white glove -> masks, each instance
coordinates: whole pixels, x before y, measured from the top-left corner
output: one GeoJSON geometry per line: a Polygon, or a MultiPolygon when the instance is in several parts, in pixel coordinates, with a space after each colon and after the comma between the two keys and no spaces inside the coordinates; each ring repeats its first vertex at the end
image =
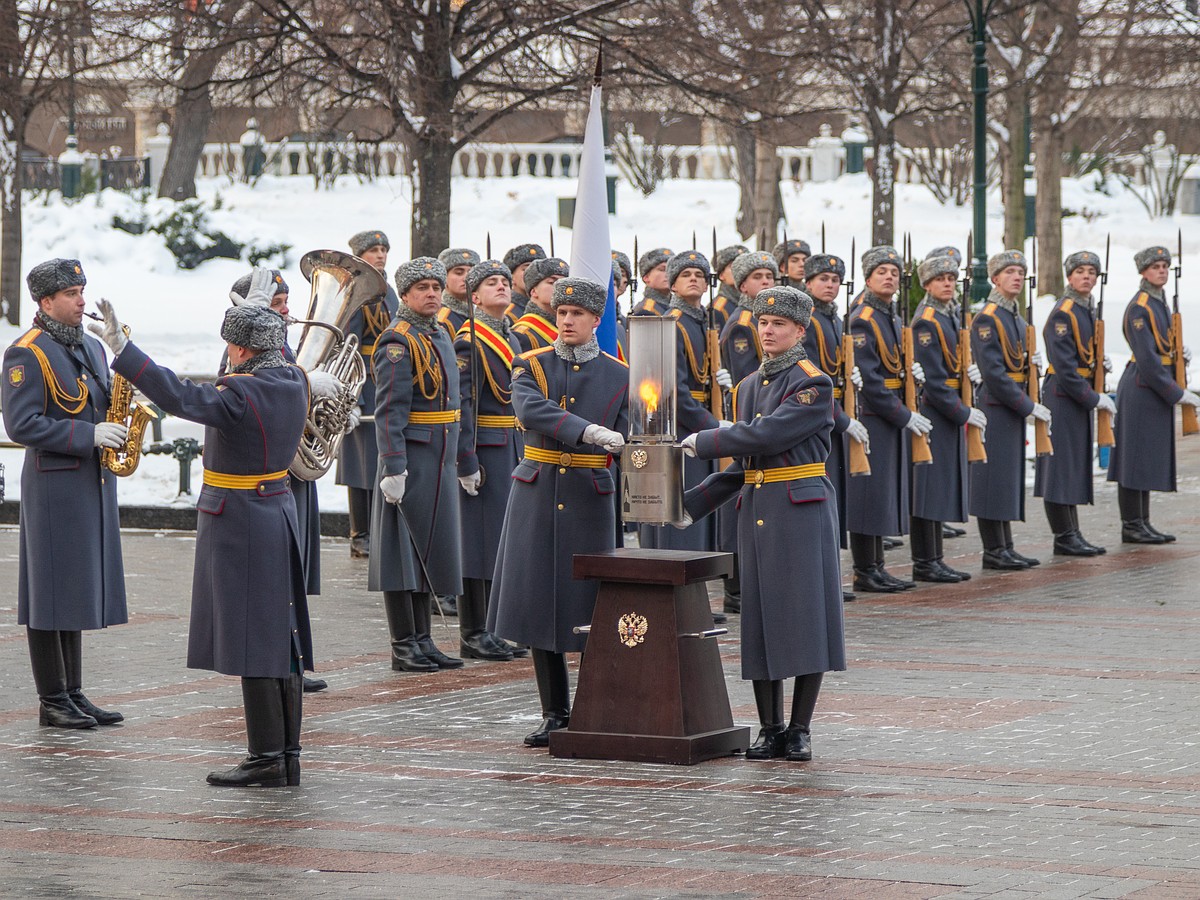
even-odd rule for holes
{"type": "Polygon", "coordinates": [[[720,368],[713,374],[716,382],[723,390],[731,390],[733,386],[732,377],[726,368],[720,368]]]}
{"type": "Polygon", "coordinates": [[[923,368],[919,362],[914,361],[911,366],[912,373],[915,380],[918,384],[925,384],[926,378],[923,368]]]}
{"type": "Polygon", "coordinates": [[[1178,402],[1183,405],[1187,405],[1195,407],[1200,407],[1200,396],[1190,391],[1185,391],[1183,395],[1178,402]]]}
{"type": "Polygon", "coordinates": [[[1111,373],[1113,370],[1113,364],[1110,356],[1105,355],[1103,361],[1103,367],[1106,372],[1111,373]]]}
{"type": "Polygon", "coordinates": [[[1045,359],[1041,351],[1036,351],[1030,355],[1030,360],[1033,366],[1042,371],[1045,367],[1045,359]]]}
{"type": "Polygon", "coordinates": [[[981,429],[986,429],[987,423],[987,417],[981,409],[976,408],[972,408],[969,413],[967,424],[981,429]]]}
{"type": "Polygon", "coordinates": [[[1043,421],[1049,424],[1051,421],[1051,411],[1045,406],[1039,403],[1035,403],[1031,413],[1032,417],[1038,420],[1043,421]]]}
{"type": "Polygon", "coordinates": [[[470,475],[457,477],[460,485],[466,494],[473,497],[478,495],[478,489],[482,482],[482,472],[478,471],[470,475]]]}
{"type": "Polygon", "coordinates": [[[106,422],[95,423],[94,436],[94,447],[116,449],[121,447],[128,434],[128,426],[122,423],[106,422]]]}
{"type": "Polygon", "coordinates": [[[380,488],[387,502],[397,505],[399,505],[404,497],[405,491],[407,473],[399,473],[401,474],[388,475],[383,477],[380,482],[380,488]]]}
{"type": "Polygon", "coordinates": [[[967,369],[967,374],[969,379],[974,386],[977,387],[981,384],[983,380],[981,372],[975,363],[971,363],[967,369]]]}
{"type": "Polygon", "coordinates": [[[697,456],[696,449],[697,434],[692,434],[685,438],[680,442],[686,456],[695,458],[697,456]]]}
{"type": "Polygon", "coordinates": [[[1102,393],[1098,395],[1098,401],[1096,407],[1097,411],[1105,412],[1110,414],[1115,415],[1116,411],[1116,407],[1114,402],[1108,394],[1102,393]]]}
{"type": "Polygon", "coordinates": [[[688,514],[685,510],[682,521],[670,523],[676,528],[682,530],[683,530],[689,527],[693,524],[693,520],[689,513],[688,514]]]}
{"type": "Polygon", "coordinates": [[[918,413],[912,412],[909,420],[904,427],[918,435],[926,435],[932,431],[932,423],[929,419],[918,413]]]}
{"type": "Polygon", "coordinates": [[[852,370],[850,377],[851,381],[856,388],[861,389],[863,384],[861,373],[859,367],[855,366],[852,370]]]}
{"type": "Polygon", "coordinates": [[[618,433],[597,424],[591,424],[586,427],[582,437],[583,442],[597,445],[602,447],[610,453],[618,453],[626,443],[624,437],[618,433]]]}
{"type": "Polygon", "coordinates": [[[246,297],[241,297],[237,292],[231,291],[229,295],[231,301],[237,306],[254,306],[269,307],[274,295],[272,274],[270,269],[259,267],[255,267],[251,275],[250,285],[246,297]]]}
{"type": "Polygon", "coordinates": [[[356,429],[361,423],[362,416],[359,407],[355,406],[350,409],[347,418],[347,424],[343,433],[348,435],[356,429]]]}
{"type": "Polygon", "coordinates": [[[97,305],[104,319],[103,324],[96,323],[88,326],[89,330],[100,338],[109,348],[114,356],[119,355],[128,342],[112,305],[108,300],[102,298],[98,301],[97,305]]]}
{"type": "Polygon", "coordinates": [[[718,429],[725,429],[730,427],[734,424],[731,420],[721,419],[718,422],[718,429]]]}
{"type": "Polygon", "coordinates": [[[857,419],[851,419],[846,429],[846,434],[853,440],[863,445],[866,452],[869,453],[869,432],[865,425],[857,419]]]}
{"type": "Polygon", "coordinates": [[[322,370],[316,369],[306,373],[309,384],[311,394],[313,398],[333,398],[337,396],[343,384],[332,374],[322,370]]]}
{"type": "Polygon", "coordinates": [[[1192,353],[1189,347],[1184,346],[1182,350],[1185,364],[1190,364],[1192,357],[1192,353]]]}

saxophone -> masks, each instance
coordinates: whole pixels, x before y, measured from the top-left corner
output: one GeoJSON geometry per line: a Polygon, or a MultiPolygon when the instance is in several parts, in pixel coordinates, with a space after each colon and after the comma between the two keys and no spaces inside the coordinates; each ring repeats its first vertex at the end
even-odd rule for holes
{"type": "MultiPolygon", "coordinates": [[[[106,421],[128,425],[128,434],[121,448],[101,448],[101,464],[119,477],[131,475],[140,464],[144,434],[150,422],[157,419],[158,415],[148,405],[133,402],[133,389],[129,381],[119,374],[113,373],[110,390],[111,396],[106,421]]],[[[128,326],[121,326],[127,338],[130,333],[128,326]]]]}

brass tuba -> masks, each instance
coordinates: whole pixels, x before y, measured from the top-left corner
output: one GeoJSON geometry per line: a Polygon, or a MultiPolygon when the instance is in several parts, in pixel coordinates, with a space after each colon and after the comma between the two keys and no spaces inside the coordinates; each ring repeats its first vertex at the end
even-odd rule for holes
{"type": "Polygon", "coordinates": [[[344,333],[349,320],[363,305],[380,299],[386,295],[386,280],[371,264],[350,254],[333,250],[316,250],[305,254],[300,263],[301,273],[312,283],[307,317],[303,319],[288,318],[288,324],[305,324],[295,354],[297,363],[306,371],[323,370],[335,376],[344,385],[336,398],[313,398],[299,447],[289,470],[294,477],[313,482],[326,473],[337,456],[352,410],[356,405],[366,379],[366,368],[360,352],[358,336],[344,333]]]}
{"type": "MultiPolygon", "coordinates": [[[[147,426],[159,416],[146,404],[133,401],[133,389],[128,380],[119,374],[113,373],[110,388],[111,397],[105,421],[128,425],[128,432],[125,440],[120,448],[101,448],[101,464],[117,476],[123,477],[133,474],[140,462],[143,450],[143,440],[147,426]]],[[[127,338],[130,333],[130,329],[123,325],[122,329],[127,338]]]]}

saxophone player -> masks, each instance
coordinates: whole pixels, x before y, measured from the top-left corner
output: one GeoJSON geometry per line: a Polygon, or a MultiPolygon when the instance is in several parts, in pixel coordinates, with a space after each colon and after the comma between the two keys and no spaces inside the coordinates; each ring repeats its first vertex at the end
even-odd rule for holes
{"type": "Polygon", "coordinates": [[[82,631],[126,623],[127,615],[115,476],[101,467],[100,448],[120,449],[128,431],[124,424],[106,421],[110,400],[110,379],[103,345],[82,330],[85,277],[79,260],[57,258],[39,264],[28,273],[27,284],[37,308],[32,327],[4,352],[3,421],[11,439],[26,446],[21,481],[18,624],[26,626],[34,679],[40,700],[39,724],[62,728],[88,728],[121,722],[123,715],[96,707],[82,692],[82,631]]]}

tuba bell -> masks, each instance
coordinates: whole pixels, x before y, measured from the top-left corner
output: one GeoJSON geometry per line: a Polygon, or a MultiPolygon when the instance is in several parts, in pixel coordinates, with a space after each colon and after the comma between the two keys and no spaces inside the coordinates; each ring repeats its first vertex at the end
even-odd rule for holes
{"type": "Polygon", "coordinates": [[[360,352],[358,336],[344,332],[349,320],[363,305],[383,298],[386,293],[386,281],[379,271],[364,260],[347,253],[333,250],[316,250],[305,254],[300,263],[301,273],[312,283],[307,318],[288,318],[288,323],[305,325],[295,352],[297,364],[306,371],[321,370],[333,375],[344,385],[335,398],[313,398],[299,447],[289,470],[294,477],[307,481],[317,480],[326,473],[337,456],[352,410],[356,406],[366,378],[366,368],[360,352]]]}

